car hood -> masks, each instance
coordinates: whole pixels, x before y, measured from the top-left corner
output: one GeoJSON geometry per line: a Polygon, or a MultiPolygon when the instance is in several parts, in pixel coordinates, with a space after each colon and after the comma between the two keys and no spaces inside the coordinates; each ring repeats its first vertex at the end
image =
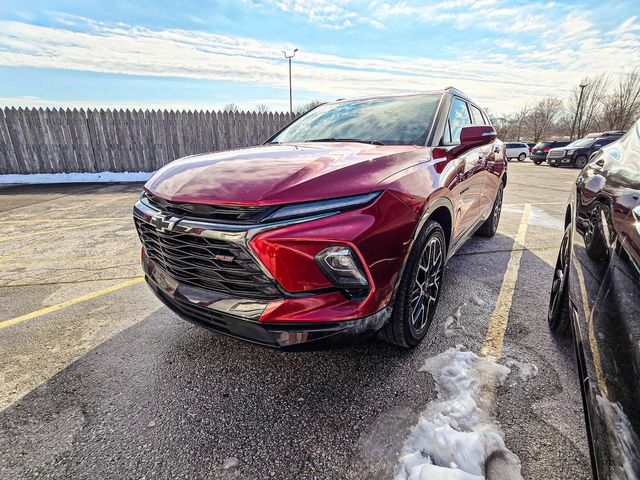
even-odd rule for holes
{"type": "Polygon", "coordinates": [[[379,146],[366,144],[331,142],[327,143],[267,145],[218,153],[197,155],[177,160],[160,169],[145,185],[146,190],[169,201],[220,204],[267,205],[305,201],[352,195],[369,192],[382,180],[407,167],[431,159],[429,147],[403,146],[379,146]]]}

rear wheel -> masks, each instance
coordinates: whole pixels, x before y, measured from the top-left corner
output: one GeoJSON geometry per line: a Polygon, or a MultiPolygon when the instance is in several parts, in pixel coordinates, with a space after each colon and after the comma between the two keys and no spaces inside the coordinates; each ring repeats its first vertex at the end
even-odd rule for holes
{"type": "Polygon", "coordinates": [[[523,152],[519,154],[518,159],[519,162],[523,162],[526,158],[527,155],[523,152]]]}
{"type": "Polygon", "coordinates": [[[379,334],[380,338],[390,343],[406,348],[412,348],[418,345],[428,331],[433,320],[438,302],[446,255],[446,243],[443,229],[439,224],[433,221],[428,221],[419,236],[407,262],[396,297],[390,321],[383,328],[379,334]]]}
{"type": "Polygon", "coordinates": [[[577,157],[574,163],[574,167],[579,169],[583,169],[587,163],[587,157],[583,155],[582,155],[578,157],[577,157]]]}
{"type": "Polygon", "coordinates": [[[500,183],[494,204],[490,215],[476,232],[477,235],[485,237],[493,237],[497,230],[500,218],[502,206],[503,196],[503,185],[504,184],[500,183]]]}
{"type": "Polygon", "coordinates": [[[570,259],[571,239],[571,224],[565,230],[558,255],[554,271],[548,311],[548,321],[550,329],[556,333],[565,335],[569,334],[571,329],[570,320],[570,313],[568,280],[570,259]]]}
{"type": "Polygon", "coordinates": [[[534,164],[537,165],[541,165],[542,163],[542,161],[538,160],[534,160],[534,164]]]}

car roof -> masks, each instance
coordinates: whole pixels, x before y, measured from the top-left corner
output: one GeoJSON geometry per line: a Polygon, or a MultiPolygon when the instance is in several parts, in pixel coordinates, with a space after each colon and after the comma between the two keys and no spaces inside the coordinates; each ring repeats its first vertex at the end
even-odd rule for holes
{"type": "Polygon", "coordinates": [[[328,103],[336,103],[383,98],[405,97],[435,95],[444,95],[448,93],[454,95],[461,97],[475,105],[476,103],[460,90],[453,87],[447,87],[443,89],[411,92],[395,93],[383,94],[349,98],[341,98],[333,101],[325,102],[328,103]]]}

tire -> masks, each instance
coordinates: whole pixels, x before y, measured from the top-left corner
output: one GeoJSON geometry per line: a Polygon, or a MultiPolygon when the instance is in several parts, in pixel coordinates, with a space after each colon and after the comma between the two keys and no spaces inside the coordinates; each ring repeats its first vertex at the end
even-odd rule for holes
{"type": "Polygon", "coordinates": [[[550,166],[554,168],[558,168],[558,165],[556,164],[550,164],[550,166]]]}
{"type": "Polygon", "coordinates": [[[534,164],[539,166],[540,165],[542,164],[542,161],[536,160],[535,159],[534,164]]]}
{"type": "Polygon", "coordinates": [[[428,220],[418,237],[407,262],[396,297],[390,320],[382,329],[378,335],[382,340],[404,348],[413,348],[419,344],[430,328],[438,304],[446,256],[446,242],[443,228],[436,222],[428,220]]]}
{"type": "Polygon", "coordinates": [[[523,162],[526,159],[527,155],[523,152],[524,153],[520,153],[517,159],[518,159],[519,162],[523,162]]]}
{"type": "Polygon", "coordinates": [[[476,235],[484,237],[493,237],[497,230],[499,223],[501,213],[503,197],[503,191],[504,187],[502,182],[501,182],[496,195],[490,216],[485,221],[477,231],[476,235]]]}
{"type": "Polygon", "coordinates": [[[553,276],[548,311],[548,321],[550,330],[555,333],[562,335],[568,335],[571,331],[569,292],[568,284],[569,280],[569,270],[571,246],[571,224],[565,230],[559,251],[553,276]]]}
{"type": "Polygon", "coordinates": [[[586,156],[582,155],[577,157],[574,163],[574,168],[583,169],[586,165],[588,160],[586,156]]]}

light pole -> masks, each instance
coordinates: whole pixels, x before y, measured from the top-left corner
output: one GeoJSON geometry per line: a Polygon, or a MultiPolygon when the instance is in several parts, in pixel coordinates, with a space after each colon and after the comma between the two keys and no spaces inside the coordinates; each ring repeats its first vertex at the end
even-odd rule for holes
{"type": "Polygon", "coordinates": [[[578,102],[576,111],[573,122],[572,127],[570,138],[571,142],[573,140],[575,129],[577,118],[580,111],[582,99],[583,97],[584,88],[585,88],[589,85],[587,84],[581,84],[579,85],[581,89],[578,102]]]}
{"type": "Polygon", "coordinates": [[[293,114],[292,107],[292,76],[291,72],[292,64],[292,58],[296,56],[295,55],[298,50],[296,47],[291,55],[288,55],[286,51],[282,51],[284,55],[288,60],[289,70],[289,94],[290,112],[291,116],[293,114]]]}

